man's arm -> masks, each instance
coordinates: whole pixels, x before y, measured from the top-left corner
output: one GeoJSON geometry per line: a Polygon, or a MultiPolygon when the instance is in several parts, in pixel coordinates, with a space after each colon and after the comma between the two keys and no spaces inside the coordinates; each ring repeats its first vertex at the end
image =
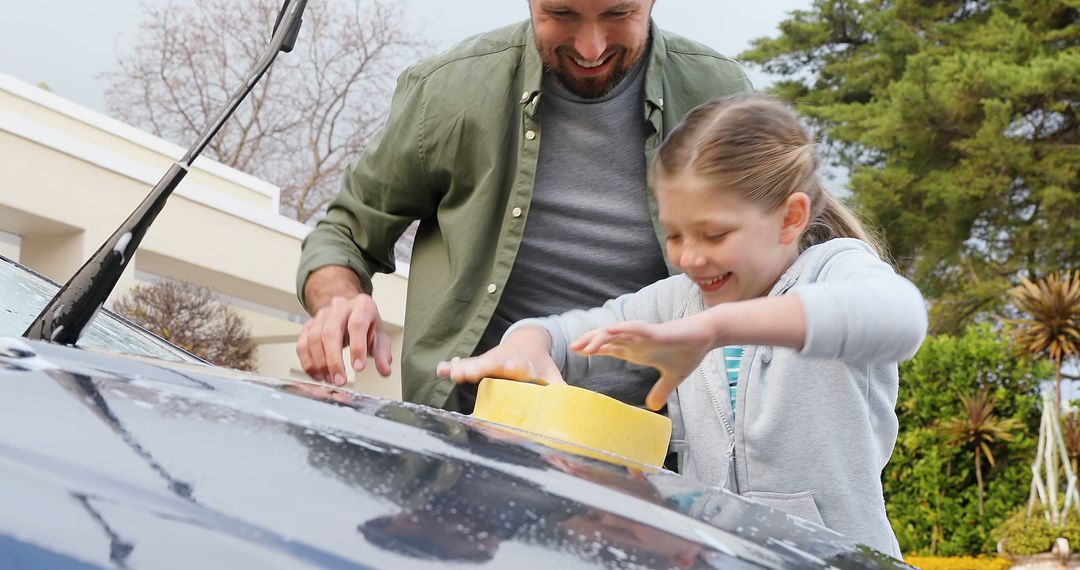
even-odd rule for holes
{"type": "Polygon", "coordinates": [[[409,69],[399,79],[387,124],[354,164],[347,169],[340,194],[331,202],[325,217],[304,241],[297,277],[297,291],[301,302],[312,316],[297,341],[296,350],[303,369],[314,378],[341,386],[349,379],[341,353],[344,345],[350,348],[353,370],[364,370],[370,354],[383,377],[390,374],[391,355],[389,339],[371,295],[371,276],[378,272],[393,272],[395,267],[393,248],[395,242],[413,220],[432,216],[438,206],[438,194],[427,176],[422,158],[420,125],[424,114],[424,80],[409,69]]]}
{"type": "Polygon", "coordinates": [[[371,278],[376,272],[391,273],[395,270],[394,247],[397,240],[413,221],[435,215],[441,193],[429,177],[421,153],[421,123],[425,117],[424,82],[414,71],[408,69],[399,79],[386,125],[344,173],[341,189],[314,230],[304,239],[297,275],[297,293],[308,312],[314,315],[318,309],[308,306],[307,290],[310,274],[324,266],[341,266],[351,269],[360,280],[361,290],[371,294],[371,278]]]}

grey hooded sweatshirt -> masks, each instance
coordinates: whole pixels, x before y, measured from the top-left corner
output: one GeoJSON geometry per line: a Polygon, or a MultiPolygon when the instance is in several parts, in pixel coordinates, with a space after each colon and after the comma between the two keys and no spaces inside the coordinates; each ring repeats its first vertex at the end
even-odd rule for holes
{"type": "MultiPolygon", "coordinates": [[[[900,557],[899,547],[886,515],[880,475],[893,450],[899,425],[895,411],[898,388],[898,362],[914,355],[925,336],[927,324],[926,306],[917,288],[880,259],[864,241],[843,238],[806,249],[771,289],[769,296],[794,294],[802,300],[807,322],[806,343],[802,349],[746,346],[737,384],[737,420],[729,401],[722,349],[711,351],[695,372],[684,380],[668,403],[673,422],[672,449],[680,454],[681,472],[711,486],[725,488],[842,533],[880,551],[900,557]]],[[[523,326],[542,326],[552,335],[552,356],[568,382],[574,383],[591,374],[628,366],[609,357],[584,357],[568,352],[566,346],[586,331],[618,321],[665,322],[693,315],[705,310],[699,288],[685,276],[677,275],[612,300],[595,309],[517,322],[506,335],[523,326]]]]}

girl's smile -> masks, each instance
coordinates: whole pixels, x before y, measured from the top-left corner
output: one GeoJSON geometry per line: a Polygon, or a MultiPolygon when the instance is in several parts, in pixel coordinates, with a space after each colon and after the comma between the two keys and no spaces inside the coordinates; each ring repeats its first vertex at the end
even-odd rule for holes
{"type": "Polygon", "coordinates": [[[728,282],[733,274],[729,272],[722,275],[711,278],[696,278],[692,276],[691,277],[703,292],[711,293],[721,290],[728,282]]]}

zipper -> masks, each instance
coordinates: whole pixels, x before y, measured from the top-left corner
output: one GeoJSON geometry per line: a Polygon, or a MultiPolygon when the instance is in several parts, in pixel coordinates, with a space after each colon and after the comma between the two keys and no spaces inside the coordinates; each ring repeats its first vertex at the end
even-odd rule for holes
{"type": "Polygon", "coordinates": [[[735,433],[729,422],[725,409],[730,410],[730,398],[727,402],[727,405],[722,407],[713,387],[713,386],[704,370],[705,364],[704,362],[696,369],[701,375],[707,391],[722,424],[729,436],[729,443],[727,453],[729,460],[729,477],[731,480],[733,493],[739,494],[738,487],[737,472],[735,469],[736,458],[735,453],[735,433]]]}

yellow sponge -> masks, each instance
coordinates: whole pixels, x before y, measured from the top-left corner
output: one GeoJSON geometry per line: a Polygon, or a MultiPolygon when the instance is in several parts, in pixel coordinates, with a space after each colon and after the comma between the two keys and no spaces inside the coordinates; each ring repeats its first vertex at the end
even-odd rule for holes
{"type": "Polygon", "coordinates": [[[615,463],[626,463],[609,454],[653,466],[663,465],[671,434],[671,420],[665,416],[626,404],[605,395],[577,387],[561,385],[545,386],[530,383],[490,378],[484,378],[479,385],[473,416],[517,428],[538,436],[537,440],[553,447],[615,463]]]}

